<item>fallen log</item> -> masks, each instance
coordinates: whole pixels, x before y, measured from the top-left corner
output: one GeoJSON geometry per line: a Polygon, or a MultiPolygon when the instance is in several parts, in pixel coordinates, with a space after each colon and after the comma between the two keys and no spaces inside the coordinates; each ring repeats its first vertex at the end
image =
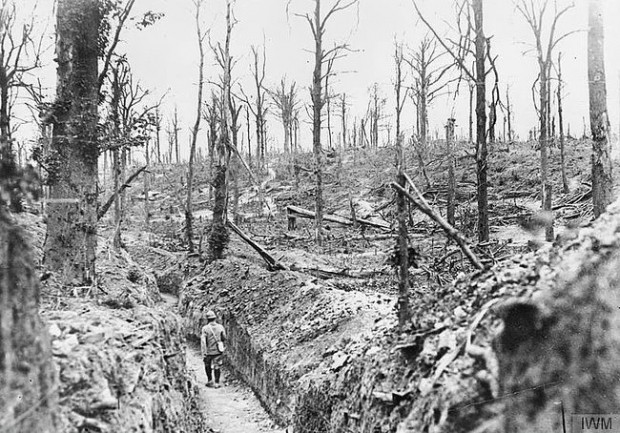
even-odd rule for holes
{"type": "Polygon", "coordinates": [[[97,220],[99,221],[107,212],[114,202],[115,198],[120,194],[127,188],[128,188],[133,180],[148,167],[144,166],[137,170],[128,178],[124,184],[120,186],[116,192],[112,194],[102,207],[99,210],[97,214],[97,220]]]}
{"type": "Polygon", "coordinates": [[[420,210],[432,219],[443,229],[447,236],[456,242],[473,265],[478,269],[483,269],[484,267],[482,263],[469,247],[463,235],[457,230],[443,219],[443,217],[434,211],[426,201],[407,174],[403,175],[415,193],[417,198],[413,196],[406,190],[396,183],[392,182],[391,186],[408,199],[420,210]]]}
{"type": "Polygon", "coordinates": [[[227,220],[227,224],[232,230],[255,250],[267,264],[270,271],[281,270],[286,270],[287,268],[282,264],[270,255],[265,249],[255,242],[249,237],[238,227],[231,221],[227,220]]]}
{"type": "MultiPolygon", "coordinates": [[[[287,213],[287,217],[289,220],[289,229],[295,228],[295,223],[290,221],[299,218],[316,219],[316,215],[315,212],[296,206],[290,205],[286,207],[287,213]]],[[[324,215],[323,220],[347,226],[354,226],[354,221],[349,218],[337,216],[338,215],[324,215]]],[[[364,219],[357,218],[356,221],[358,225],[374,227],[384,230],[392,230],[388,223],[379,223],[364,219]]]]}
{"type": "Polygon", "coordinates": [[[379,274],[383,274],[390,270],[386,267],[368,271],[360,270],[356,271],[347,269],[337,270],[329,270],[331,269],[305,267],[292,264],[291,270],[305,273],[324,280],[336,278],[349,278],[356,279],[369,278],[379,274]]]}

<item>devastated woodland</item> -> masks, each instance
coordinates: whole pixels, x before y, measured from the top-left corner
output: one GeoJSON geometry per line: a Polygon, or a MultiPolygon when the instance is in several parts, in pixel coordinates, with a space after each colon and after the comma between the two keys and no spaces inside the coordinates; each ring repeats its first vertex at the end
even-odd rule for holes
{"type": "Polygon", "coordinates": [[[620,414],[617,380],[620,355],[620,267],[620,202],[616,201],[618,186],[618,54],[610,50],[620,7],[610,0],[460,0],[371,2],[359,0],[311,0],[282,2],[98,0],[58,0],[54,6],[32,0],[0,2],[0,432],[289,433],[386,432],[473,433],[594,431],[620,414]]]}

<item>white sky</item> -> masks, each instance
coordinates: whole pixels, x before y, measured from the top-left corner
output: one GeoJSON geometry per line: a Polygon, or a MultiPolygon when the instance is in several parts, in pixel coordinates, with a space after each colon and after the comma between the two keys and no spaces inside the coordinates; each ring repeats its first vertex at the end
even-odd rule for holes
{"type": "MultiPolygon", "coordinates": [[[[331,82],[334,93],[346,92],[352,104],[351,114],[361,116],[366,112],[370,88],[376,81],[388,102],[384,110],[391,115],[394,111],[392,76],[394,72],[393,45],[395,38],[414,48],[428,31],[416,16],[411,0],[360,0],[359,7],[339,14],[330,22],[325,40],[325,47],[347,41],[355,51],[336,63],[336,70],[342,72],[331,82]]],[[[135,12],[150,10],[166,14],[157,24],[142,31],[131,28],[125,33],[119,51],[128,54],[135,76],[158,96],[168,91],[163,110],[164,116],[169,117],[177,104],[182,126],[181,144],[186,145],[196,106],[198,52],[194,24],[193,0],[137,0],[135,12]]],[[[286,0],[238,0],[234,11],[238,22],[233,34],[232,45],[233,56],[238,60],[233,76],[241,83],[248,94],[252,94],[250,46],[265,43],[267,52],[267,86],[275,87],[284,74],[297,82],[303,102],[309,104],[309,88],[312,72],[312,37],[306,21],[295,16],[295,12],[312,12],[312,0],[292,0],[290,14],[286,14],[286,0]]],[[[537,122],[532,101],[531,86],[537,74],[537,63],[532,54],[525,53],[533,39],[532,33],[521,15],[515,10],[513,0],[485,0],[485,34],[492,37],[493,53],[500,55],[497,62],[503,98],[506,85],[510,85],[514,116],[514,128],[522,139],[537,122]]],[[[566,122],[571,124],[572,134],[581,134],[584,116],[588,120],[587,57],[587,0],[575,0],[575,7],[564,16],[561,22],[560,33],[575,29],[585,30],[568,38],[557,47],[563,54],[563,74],[566,85],[564,106],[566,122]]],[[[617,130],[619,117],[620,53],[617,47],[620,40],[620,0],[605,0],[606,58],[609,112],[613,129],[617,130]]],[[[457,133],[467,134],[468,92],[464,85],[456,101],[451,97],[440,98],[429,108],[430,131],[439,130],[441,135],[446,117],[453,116],[457,118],[457,133]]],[[[447,24],[454,22],[453,0],[419,0],[419,4],[429,21],[437,25],[441,34],[452,34],[447,24]]],[[[213,41],[224,39],[225,0],[206,0],[203,13],[213,41]]],[[[279,149],[282,138],[281,128],[275,116],[270,116],[268,127],[275,147],[279,149]]],[[[215,80],[219,72],[210,53],[205,72],[207,79],[215,80]]],[[[409,102],[404,114],[403,127],[409,130],[414,123],[413,105],[409,102]]],[[[302,144],[309,146],[310,128],[307,118],[303,118],[302,144]]],[[[48,73],[48,86],[53,87],[53,73],[48,73]]],[[[334,0],[324,0],[325,11],[334,0]]],[[[497,133],[501,134],[502,122],[498,119],[497,133]]],[[[560,5],[567,4],[567,0],[557,0],[560,5]]],[[[204,131],[199,146],[204,144],[204,131]]]]}

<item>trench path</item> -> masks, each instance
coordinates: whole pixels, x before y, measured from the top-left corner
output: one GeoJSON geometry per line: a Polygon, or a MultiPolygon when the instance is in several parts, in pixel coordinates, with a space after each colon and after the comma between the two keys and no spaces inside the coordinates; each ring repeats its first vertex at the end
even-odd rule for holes
{"type": "MultiPolygon", "coordinates": [[[[207,424],[211,428],[217,433],[286,433],[285,429],[279,428],[270,418],[251,389],[231,375],[228,371],[224,370],[222,376],[223,385],[219,389],[205,387],[207,379],[199,349],[189,344],[186,351],[186,362],[188,371],[192,376],[199,392],[200,402],[207,424]]],[[[161,294],[170,310],[176,310],[177,298],[166,294],[161,294]]]]}

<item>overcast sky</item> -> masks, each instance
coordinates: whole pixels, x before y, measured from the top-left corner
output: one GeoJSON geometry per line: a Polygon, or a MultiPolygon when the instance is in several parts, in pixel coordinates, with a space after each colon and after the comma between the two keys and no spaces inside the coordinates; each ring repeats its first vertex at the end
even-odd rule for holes
{"type": "MultiPolygon", "coordinates": [[[[337,76],[332,80],[333,92],[347,94],[352,104],[351,115],[360,116],[366,112],[370,87],[377,82],[383,95],[387,98],[386,114],[393,114],[394,39],[414,48],[428,31],[418,19],[411,0],[359,0],[359,7],[340,13],[329,23],[324,46],[346,42],[355,50],[336,63],[337,76]]],[[[164,17],[154,26],[141,31],[130,26],[118,51],[127,53],[136,77],[157,96],[167,92],[163,114],[168,117],[177,104],[182,123],[182,143],[187,143],[188,132],[196,109],[198,51],[193,18],[193,0],[137,0],[135,12],[150,10],[164,13],[164,17]]],[[[232,37],[233,56],[237,61],[233,75],[251,94],[250,46],[265,44],[267,56],[267,85],[274,88],[284,74],[299,84],[302,102],[310,104],[309,87],[312,74],[312,37],[308,24],[294,13],[312,12],[313,0],[292,0],[287,15],[287,0],[238,0],[235,6],[235,15],[238,21],[232,37]]],[[[493,52],[499,56],[497,61],[503,98],[506,86],[510,86],[516,132],[522,137],[537,123],[532,101],[531,86],[537,74],[537,62],[530,50],[533,36],[523,18],[515,9],[513,0],[485,0],[485,34],[492,37],[493,52]]],[[[565,116],[573,134],[582,134],[584,116],[588,122],[587,55],[587,0],[575,0],[575,6],[562,19],[558,33],[579,29],[584,30],[569,37],[557,47],[563,54],[563,73],[566,85],[565,116]]],[[[609,112],[613,129],[617,131],[619,114],[620,52],[617,48],[620,37],[620,0],[605,0],[606,57],[609,112]]],[[[464,86],[458,98],[447,96],[437,100],[430,109],[430,131],[442,131],[446,117],[453,116],[457,119],[457,131],[466,134],[468,93],[464,86]]],[[[417,0],[428,21],[436,25],[440,35],[455,35],[450,27],[455,21],[454,0],[417,0]]],[[[213,42],[224,39],[225,0],[205,0],[202,14],[213,42]]],[[[268,128],[274,145],[279,148],[282,137],[281,127],[275,117],[271,115],[268,128]]],[[[412,104],[408,102],[402,126],[410,131],[415,122],[412,104]]],[[[207,79],[215,80],[219,72],[210,53],[205,72],[207,79]]],[[[302,135],[307,147],[310,134],[309,119],[305,118],[302,135]]],[[[325,11],[334,0],[324,0],[325,11]]],[[[559,5],[569,4],[564,0],[558,0],[559,5]]],[[[498,122],[498,133],[501,129],[501,118],[498,122]]]]}

